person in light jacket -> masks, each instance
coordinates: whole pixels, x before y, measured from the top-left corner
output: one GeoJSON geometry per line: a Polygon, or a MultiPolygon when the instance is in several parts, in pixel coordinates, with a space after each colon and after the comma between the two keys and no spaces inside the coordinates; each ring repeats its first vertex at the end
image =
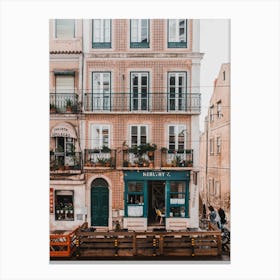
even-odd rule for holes
{"type": "Polygon", "coordinates": [[[208,208],[210,212],[209,215],[210,221],[213,225],[217,225],[220,230],[221,228],[221,220],[219,215],[217,211],[214,210],[216,209],[212,208],[214,207],[210,205],[208,208]]]}

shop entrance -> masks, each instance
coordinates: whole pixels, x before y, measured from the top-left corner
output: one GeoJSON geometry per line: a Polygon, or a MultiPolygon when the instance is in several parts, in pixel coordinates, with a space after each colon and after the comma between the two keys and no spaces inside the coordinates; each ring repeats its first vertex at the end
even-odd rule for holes
{"type": "MultiPolygon", "coordinates": [[[[165,192],[165,188],[166,182],[164,181],[148,181],[148,225],[150,226],[155,225],[159,225],[160,221],[156,213],[156,209],[160,209],[160,210],[164,215],[165,213],[165,203],[166,199],[165,192]]],[[[164,225],[165,221],[163,218],[162,225],[164,225]]]]}

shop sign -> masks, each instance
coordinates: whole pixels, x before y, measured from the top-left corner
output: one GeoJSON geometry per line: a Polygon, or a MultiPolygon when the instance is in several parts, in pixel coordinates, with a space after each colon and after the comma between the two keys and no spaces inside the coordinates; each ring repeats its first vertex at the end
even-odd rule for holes
{"type": "Polygon", "coordinates": [[[67,123],[61,123],[54,127],[51,132],[51,137],[62,137],[77,138],[76,135],[75,130],[72,125],[71,125],[67,123]]]}
{"type": "Polygon", "coordinates": [[[190,176],[190,172],[188,171],[144,171],[140,172],[134,171],[128,171],[124,173],[124,179],[127,180],[189,180],[190,176]]]}
{"type": "Polygon", "coordinates": [[[50,213],[54,213],[54,189],[52,188],[50,188],[50,213]]]}

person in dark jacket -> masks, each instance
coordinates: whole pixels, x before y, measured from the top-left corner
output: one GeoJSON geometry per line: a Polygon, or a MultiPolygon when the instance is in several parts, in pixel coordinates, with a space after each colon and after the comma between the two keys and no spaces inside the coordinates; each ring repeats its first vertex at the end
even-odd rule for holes
{"type": "Polygon", "coordinates": [[[226,222],[226,216],[224,211],[221,207],[218,209],[218,213],[221,219],[221,225],[223,226],[226,222]]]}

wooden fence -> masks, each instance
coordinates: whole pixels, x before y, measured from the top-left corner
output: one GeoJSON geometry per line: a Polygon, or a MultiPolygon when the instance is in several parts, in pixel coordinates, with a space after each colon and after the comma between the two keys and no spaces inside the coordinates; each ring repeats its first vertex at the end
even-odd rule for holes
{"type": "Polygon", "coordinates": [[[77,231],[77,245],[76,258],[100,258],[137,257],[185,257],[208,256],[220,256],[222,252],[221,239],[221,235],[220,231],[167,232],[89,232],[77,231]]]}

